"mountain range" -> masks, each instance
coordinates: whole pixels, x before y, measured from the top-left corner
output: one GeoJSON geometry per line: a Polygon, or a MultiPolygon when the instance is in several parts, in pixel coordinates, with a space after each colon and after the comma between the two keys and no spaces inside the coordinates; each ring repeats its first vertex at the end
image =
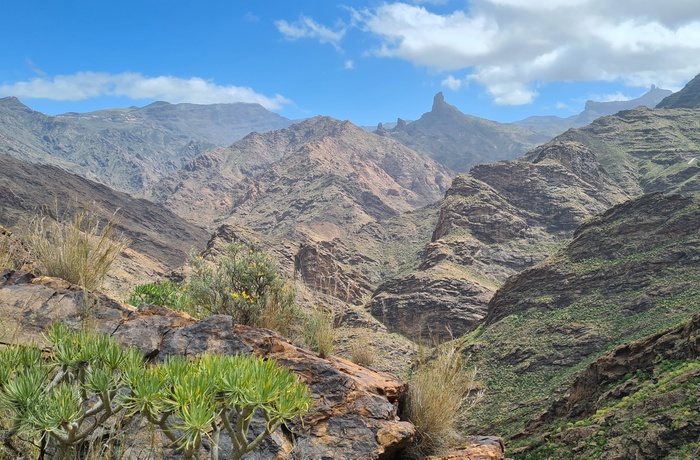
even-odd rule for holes
{"type": "MultiPolygon", "coordinates": [[[[66,214],[89,203],[105,218],[121,208],[121,230],[131,238],[133,252],[120,286],[134,283],[141,265],[153,279],[182,264],[192,248],[212,250],[236,237],[268,248],[285,271],[333,305],[344,328],[370,327],[383,348],[395,343],[378,332],[391,330],[417,342],[453,340],[465,349],[478,369],[487,395],[462,428],[470,434],[502,434],[518,458],[660,458],[680,451],[697,452],[699,419],[691,400],[698,377],[695,314],[700,313],[699,273],[700,113],[698,76],[677,94],[653,87],[639,106],[591,102],[566,131],[553,132],[567,124],[550,118],[505,125],[463,114],[437,94],[431,110],[418,119],[371,133],[348,122],[321,116],[296,122],[269,116],[255,106],[203,107],[157,103],[147,107],[51,117],[32,111],[13,98],[0,99],[0,153],[0,181],[0,224],[19,229],[38,211],[58,204],[66,214]],[[656,358],[653,350],[663,342],[665,351],[656,358]],[[124,189],[149,199],[136,199],[124,189]]],[[[398,373],[407,361],[381,364],[398,373]]],[[[410,346],[391,353],[408,356],[410,346]]]]}

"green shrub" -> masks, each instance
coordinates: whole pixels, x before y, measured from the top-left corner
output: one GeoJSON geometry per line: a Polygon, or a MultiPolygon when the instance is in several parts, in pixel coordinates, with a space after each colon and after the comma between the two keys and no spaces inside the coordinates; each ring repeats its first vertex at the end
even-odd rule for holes
{"type": "Polygon", "coordinates": [[[206,437],[211,438],[211,459],[219,458],[218,444],[222,431],[230,437],[233,447],[230,459],[238,459],[255,448],[268,436],[288,420],[307,411],[310,405],[308,389],[297,377],[271,360],[264,360],[252,355],[223,356],[203,355],[191,361],[181,357],[173,357],[158,365],[147,365],[141,353],[134,349],[123,348],[106,336],[71,331],[56,323],[46,335],[54,351],[45,359],[38,347],[10,346],[0,351],[0,408],[8,413],[11,426],[2,433],[3,439],[18,438],[41,447],[41,458],[50,448],[58,458],[75,455],[82,444],[89,442],[91,436],[111,418],[122,411],[129,417],[138,414],[160,429],[187,458],[196,458],[206,437]],[[266,420],[265,429],[254,438],[248,436],[251,420],[256,413],[266,420]]]}
{"type": "Polygon", "coordinates": [[[286,336],[299,314],[295,303],[296,293],[285,281],[279,272],[275,261],[266,253],[253,246],[231,243],[226,248],[224,255],[209,263],[200,257],[193,257],[190,261],[193,271],[186,286],[188,301],[193,308],[207,314],[224,314],[232,316],[235,323],[274,329],[286,336]]]}
{"type": "Polygon", "coordinates": [[[416,438],[410,449],[409,457],[420,458],[427,455],[439,454],[447,448],[455,437],[457,424],[471,407],[482,398],[483,392],[477,389],[476,370],[467,370],[466,361],[461,349],[450,344],[446,344],[435,347],[433,358],[419,363],[409,378],[409,386],[406,407],[407,418],[416,426],[416,438]]]}
{"type": "Polygon", "coordinates": [[[117,220],[113,219],[103,224],[97,216],[86,211],[80,211],[69,221],[55,221],[44,218],[37,218],[27,238],[37,260],[39,274],[61,278],[72,283],[82,286],[88,290],[94,290],[98,288],[114,261],[127,246],[127,241],[116,233],[117,220]]]}
{"type": "Polygon", "coordinates": [[[324,358],[328,356],[332,353],[334,346],[335,333],[334,316],[332,312],[315,307],[311,312],[307,313],[307,318],[304,323],[303,332],[303,337],[307,347],[318,353],[320,357],[324,358]]]}
{"type": "Polygon", "coordinates": [[[165,281],[154,283],[148,283],[136,286],[132,294],[127,301],[128,304],[138,307],[140,304],[145,303],[155,305],[164,306],[174,310],[181,310],[185,309],[188,303],[188,299],[184,293],[184,289],[178,284],[171,281],[165,281]]]}

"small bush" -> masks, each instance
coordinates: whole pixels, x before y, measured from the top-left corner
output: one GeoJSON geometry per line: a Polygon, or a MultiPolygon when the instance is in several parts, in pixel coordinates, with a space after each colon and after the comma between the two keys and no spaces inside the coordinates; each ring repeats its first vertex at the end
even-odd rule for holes
{"type": "Polygon", "coordinates": [[[133,293],[126,302],[129,304],[138,307],[140,304],[145,303],[155,305],[164,306],[174,310],[182,310],[186,308],[188,301],[183,289],[178,284],[171,281],[162,281],[164,282],[142,284],[135,287],[133,293]]]}
{"type": "Polygon", "coordinates": [[[416,438],[408,456],[416,458],[440,453],[448,447],[456,434],[456,425],[465,414],[484,394],[477,389],[475,378],[476,370],[467,370],[466,359],[459,348],[449,344],[436,346],[434,359],[420,363],[409,379],[409,387],[406,405],[407,418],[416,426],[416,438]]]}
{"type": "Polygon", "coordinates": [[[193,273],[185,287],[188,304],[195,312],[200,311],[205,314],[225,314],[233,317],[234,322],[246,325],[271,328],[284,335],[289,332],[299,314],[296,304],[296,294],[280,274],[274,261],[270,256],[253,246],[232,243],[227,246],[225,254],[217,259],[211,264],[200,257],[192,257],[191,262],[193,273]]]}
{"type": "Polygon", "coordinates": [[[332,353],[334,346],[335,333],[334,320],[334,316],[332,312],[316,307],[308,315],[303,328],[303,337],[306,344],[309,348],[318,353],[320,357],[324,358],[328,356],[332,353]]]}
{"type": "Polygon", "coordinates": [[[75,213],[71,221],[55,221],[44,218],[36,219],[27,239],[36,257],[40,274],[64,279],[92,291],[98,288],[115,260],[127,246],[127,241],[116,233],[117,222],[114,218],[102,225],[97,216],[86,211],[75,213]]]}

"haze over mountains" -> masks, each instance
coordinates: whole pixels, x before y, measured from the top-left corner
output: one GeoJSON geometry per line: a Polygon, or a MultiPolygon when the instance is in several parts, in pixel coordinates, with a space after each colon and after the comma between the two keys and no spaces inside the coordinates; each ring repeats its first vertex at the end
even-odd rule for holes
{"type": "Polygon", "coordinates": [[[291,126],[292,121],[268,111],[258,104],[218,104],[214,105],[174,104],[158,102],[142,108],[110,109],[81,114],[72,113],[56,116],[48,116],[32,110],[13,97],[0,99],[0,151],[32,162],[53,164],[126,192],[137,193],[167,174],[178,170],[191,159],[218,146],[228,145],[252,131],[264,131],[291,126]]]}
{"type": "MultiPolygon", "coordinates": [[[[298,274],[308,289],[330,296],[348,308],[340,316],[347,328],[362,321],[380,331],[383,326],[412,339],[460,339],[480,368],[487,396],[467,425],[469,433],[506,435],[518,455],[547,458],[547,439],[555,439],[556,458],[602,458],[663,457],[680,448],[697,449],[698,415],[683,415],[692,392],[679,383],[653,394],[683,406],[664,419],[644,410],[646,393],[639,393],[640,406],[622,407],[623,397],[669,375],[658,359],[620,361],[614,378],[583,378],[581,373],[612,366],[606,351],[636,341],[635,350],[662,339],[679,341],[688,334],[666,332],[682,322],[693,331],[692,315],[700,312],[700,291],[697,286],[700,176],[700,86],[698,76],[677,94],[655,88],[638,100],[621,103],[589,103],[576,120],[530,119],[514,124],[501,124],[463,114],[437,94],[431,110],[418,120],[371,133],[348,122],[320,116],[293,123],[252,106],[195,106],[158,103],[147,107],[50,117],[31,111],[14,98],[0,99],[0,153],[0,191],[0,224],[13,226],[50,202],[94,202],[104,210],[121,208],[126,217],[125,230],[136,242],[134,249],[170,268],[182,263],[191,247],[234,237],[258,242],[273,252],[286,272],[298,274]],[[151,201],[136,199],[60,169],[27,162],[48,163],[148,197],[151,201]],[[664,442],[627,449],[623,444],[653,434],[664,442]],[[629,413],[644,418],[636,432],[628,423],[629,413]],[[351,304],[363,307],[372,317],[350,312],[351,304]],[[599,381],[619,392],[604,392],[599,381]],[[561,400],[571,404],[558,411],[561,400]]],[[[697,366],[698,344],[682,340],[687,353],[668,354],[685,365],[697,366]]],[[[683,372],[688,382],[700,383],[697,371],[683,372]]]]}

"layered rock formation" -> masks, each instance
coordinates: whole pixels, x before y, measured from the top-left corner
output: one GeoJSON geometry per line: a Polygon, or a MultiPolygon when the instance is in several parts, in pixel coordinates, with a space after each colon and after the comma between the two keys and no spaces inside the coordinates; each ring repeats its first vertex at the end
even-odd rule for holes
{"type": "Polygon", "coordinates": [[[700,199],[675,195],[651,194],[616,206],[583,224],[570,244],[543,262],[508,279],[491,300],[484,324],[463,339],[471,344],[468,349],[480,370],[490,394],[487,403],[476,409],[468,424],[471,431],[498,427],[503,434],[512,435],[521,430],[525,421],[537,415],[562,397],[577,372],[595,360],[609,348],[659,332],[700,311],[697,282],[700,271],[700,199]]]}
{"type": "Polygon", "coordinates": [[[412,337],[434,335],[444,338],[466,332],[486,315],[486,304],[497,288],[506,278],[544,259],[569,239],[577,226],[591,216],[632,197],[657,191],[691,193],[700,192],[700,170],[696,158],[700,156],[700,136],[697,129],[697,111],[689,109],[655,110],[642,107],[597,120],[583,128],[571,130],[526,154],[520,161],[475,166],[470,173],[456,178],[442,203],[440,214],[432,240],[422,253],[417,269],[385,282],[378,288],[369,306],[374,316],[412,337]],[[420,318],[421,324],[416,325],[412,318],[420,318]]]}
{"type": "Polygon", "coordinates": [[[474,167],[469,175],[458,176],[443,200],[438,221],[431,242],[424,251],[418,270],[385,282],[375,292],[368,308],[373,315],[412,337],[436,336],[443,339],[466,333],[486,315],[488,302],[499,285],[508,277],[542,260],[554,249],[570,238],[578,224],[593,215],[629,197],[599,165],[594,154],[584,145],[572,142],[552,142],[538,149],[536,158],[531,162],[502,162],[474,167]]]}

